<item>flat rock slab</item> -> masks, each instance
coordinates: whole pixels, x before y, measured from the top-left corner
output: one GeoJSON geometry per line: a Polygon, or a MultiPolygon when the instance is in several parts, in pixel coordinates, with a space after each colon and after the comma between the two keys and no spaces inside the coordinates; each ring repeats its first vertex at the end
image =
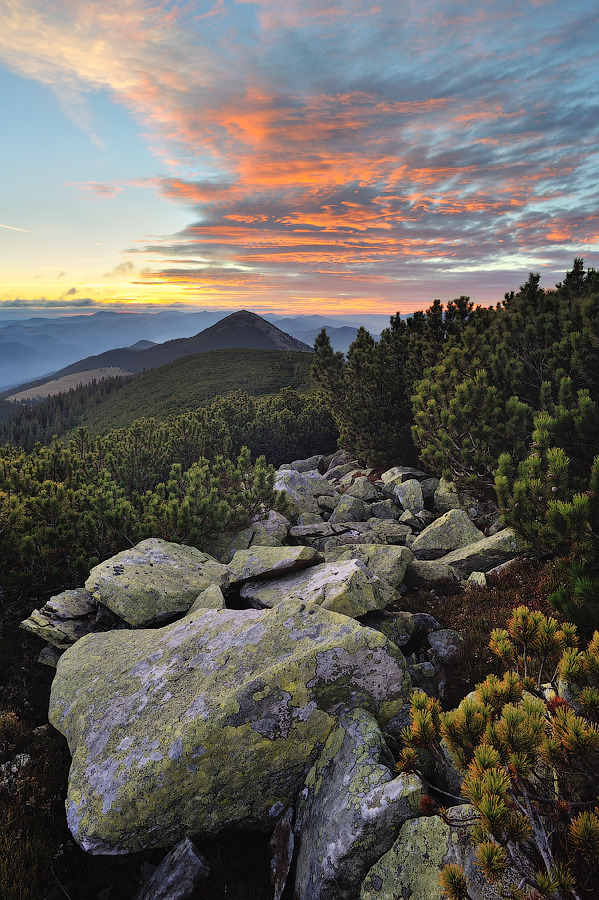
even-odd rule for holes
{"type": "Polygon", "coordinates": [[[66,649],[86,634],[100,630],[96,624],[97,602],[89,591],[83,588],[69,590],[50,598],[40,610],[33,610],[27,619],[21,622],[20,627],[44,640],[58,649],[66,649]]]}
{"type": "Polygon", "coordinates": [[[524,543],[511,528],[506,528],[477,542],[451,552],[440,559],[443,564],[454,568],[464,577],[469,576],[473,571],[486,572],[507,561],[514,558],[525,549],[524,543]]]}
{"type": "Polygon", "coordinates": [[[303,546],[296,547],[253,547],[247,550],[241,550],[236,553],[228,566],[231,584],[238,583],[266,576],[275,577],[287,572],[292,572],[305,569],[322,561],[322,557],[311,547],[303,546]]]}
{"type": "Polygon", "coordinates": [[[221,587],[228,585],[228,568],[212,557],[195,548],[153,538],[141,542],[130,550],[124,551],[93,568],[84,586],[96,598],[132,626],[142,626],[156,622],[179,613],[187,612],[198,595],[213,583],[221,587]]]}
{"type": "Polygon", "coordinates": [[[483,540],[485,536],[473,523],[466,512],[461,509],[452,509],[442,515],[425,528],[414,540],[410,548],[416,557],[420,559],[435,559],[443,556],[450,552],[483,540]]]}
{"type": "Polygon", "coordinates": [[[295,828],[299,846],[296,870],[295,897],[299,900],[354,900],[357,888],[372,865],[392,846],[404,821],[418,815],[420,801],[425,793],[420,779],[415,774],[404,774],[395,778],[390,770],[393,760],[378,724],[370,714],[361,709],[343,716],[338,727],[331,733],[319,758],[310,771],[299,801],[295,828]]]}
{"type": "Polygon", "coordinates": [[[297,603],[308,601],[319,605],[334,612],[355,618],[375,609],[382,609],[397,598],[396,592],[385,582],[374,575],[358,560],[350,559],[335,563],[323,563],[301,572],[281,578],[248,582],[241,587],[241,596],[253,606],[272,608],[285,601],[294,598],[297,603]]]}
{"type": "Polygon", "coordinates": [[[392,588],[396,589],[402,584],[408,564],[414,559],[413,554],[407,547],[375,543],[362,543],[354,545],[341,546],[326,552],[326,562],[336,562],[353,559],[358,559],[374,574],[388,583],[392,588]]]}
{"type": "Polygon", "coordinates": [[[285,603],[270,611],[200,610],[162,628],[91,635],[80,640],[60,658],[52,687],[49,715],[51,724],[66,736],[72,757],[66,805],[68,825],[76,841],[91,853],[122,854],[153,847],[170,847],[190,834],[213,834],[225,827],[272,829],[284,808],[293,805],[308,772],[344,709],[365,708],[384,728],[403,707],[411,686],[402,653],[379,633],[312,604],[285,603]]]}

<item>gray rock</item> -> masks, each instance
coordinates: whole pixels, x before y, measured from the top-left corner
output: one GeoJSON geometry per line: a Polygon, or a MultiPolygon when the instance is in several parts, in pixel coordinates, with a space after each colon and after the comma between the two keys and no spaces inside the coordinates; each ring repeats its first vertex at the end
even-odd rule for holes
{"type": "Polygon", "coordinates": [[[384,520],[389,519],[398,519],[400,514],[398,507],[394,500],[387,499],[374,502],[370,505],[370,515],[384,520]]]}
{"type": "Polygon", "coordinates": [[[415,479],[411,479],[395,486],[394,491],[395,496],[404,510],[408,510],[414,514],[417,515],[424,510],[424,498],[420,482],[415,479]]]}
{"type": "Polygon", "coordinates": [[[410,510],[404,510],[399,517],[399,524],[408,527],[412,531],[419,533],[424,528],[424,524],[422,520],[410,510]]]}
{"type": "Polygon", "coordinates": [[[472,522],[465,511],[461,509],[454,509],[447,512],[435,520],[429,525],[416,537],[411,546],[411,550],[418,559],[435,559],[445,555],[449,552],[476,542],[484,538],[483,534],[472,522]]]}
{"type": "Polygon", "coordinates": [[[209,585],[196,599],[189,610],[190,613],[198,610],[209,609],[222,609],[226,608],[225,598],[220,588],[216,585],[209,585]]]}
{"type": "Polygon", "coordinates": [[[296,460],[290,463],[291,468],[303,473],[310,471],[316,471],[320,474],[323,474],[324,465],[325,457],[321,455],[314,455],[306,459],[296,460]]]}
{"type": "Polygon", "coordinates": [[[348,474],[352,474],[357,471],[362,471],[358,469],[357,470],[355,461],[339,463],[338,465],[329,467],[325,474],[325,478],[330,481],[339,481],[348,474]]]}
{"type": "Polygon", "coordinates": [[[468,583],[472,584],[479,587],[486,587],[488,582],[487,581],[487,577],[485,573],[473,571],[470,574],[467,579],[468,583]]]}
{"type": "Polygon", "coordinates": [[[292,803],[343,709],[364,708],[384,727],[399,713],[411,688],[402,653],[377,632],[313,604],[284,603],[272,611],[211,610],[192,613],[177,622],[158,629],[114,632],[84,637],[62,655],[52,686],[49,715],[51,724],[66,736],[72,757],[67,798],[67,823],[78,843],[92,853],[123,854],[153,847],[169,847],[190,834],[213,834],[226,827],[271,829],[283,810],[292,803]]]}
{"type": "Polygon", "coordinates": [[[412,534],[411,528],[407,525],[399,523],[393,520],[376,520],[374,517],[367,522],[370,529],[371,537],[371,541],[396,545],[405,545],[408,537],[412,534]]]}
{"type": "Polygon", "coordinates": [[[413,634],[415,639],[421,643],[425,641],[432,632],[441,630],[443,626],[431,615],[426,613],[414,613],[414,630],[413,634]]]}
{"type": "Polygon", "coordinates": [[[330,523],[360,522],[364,521],[369,517],[368,508],[364,501],[347,493],[339,497],[339,501],[336,506],[329,519],[330,523]]]}
{"type": "Polygon", "coordinates": [[[316,497],[334,493],[334,489],[330,482],[315,472],[301,473],[293,469],[285,470],[279,469],[275,477],[274,488],[285,493],[291,504],[292,509],[296,515],[302,512],[318,514],[319,510],[316,497]]]}
{"type": "Polygon", "coordinates": [[[280,900],[284,891],[293,859],[295,844],[295,837],[293,827],[294,809],[290,806],[277,822],[270,840],[271,860],[270,870],[274,893],[273,900],[280,900]]]}
{"type": "Polygon", "coordinates": [[[440,480],[435,477],[429,477],[420,481],[422,491],[425,503],[428,506],[433,504],[435,492],[439,486],[440,480]]]}
{"type": "Polygon", "coordinates": [[[460,581],[460,575],[457,569],[445,563],[448,557],[445,556],[438,560],[420,560],[414,559],[408,566],[406,572],[405,581],[409,588],[424,587],[430,584],[447,580],[454,581],[460,581]]]}
{"type": "Polygon", "coordinates": [[[356,710],[342,717],[339,725],[330,735],[320,756],[309,773],[298,804],[296,831],[299,847],[296,871],[295,897],[299,900],[353,900],[356,896],[356,889],[373,863],[391,847],[403,822],[418,815],[420,801],[425,792],[417,775],[407,774],[394,778],[389,768],[393,761],[377,723],[370,714],[361,710],[356,710]]]}
{"type": "Polygon", "coordinates": [[[40,610],[34,609],[28,618],[20,623],[21,628],[41,638],[58,649],[66,649],[86,634],[99,630],[96,623],[96,617],[98,606],[97,602],[89,591],[83,588],[68,590],[50,598],[40,610]]]}
{"type": "Polygon", "coordinates": [[[460,502],[458,494],[453,482],[448,481],[442,478],[437,488],[434,493],[434,507],[437,513],[442,514],[452,509],[456,509],[460,508],[460,502]]]}
{"type": "Polygon", "coordinates": [[[251,606],[273,608],[294,598],[297,604],[308,601],[338,613],[355,618],[375,609],[382,609],[396,598],[396,592],[384,581],[372,574],[362,563],[355,558],[335,563],[324,563],[282,578],[247,582],[242,586],[241,595],[251,606]]]}
{"type": "Polygon", "coordinates": [[[238,551],[228,566],[231,584],[239,583],[272,575],[274,577],[287,573],[301,570],[323,561],[314,549],[306,546],[295,547],[257,547],[238,551]]]}
{"type": "Polygon", "coordinates": [[[414,632],[414,617],[412,613],[402,611],[398,612],[381,611],[379,612],[370,613],[361,620],[367,627],[374,628],[382,633],[399,648],[404,647],[410,640],[414,632]]]}
{"type": "Polygon", "coordinates": [[[406,821],[402,827],[398,838],[390,850],[375,863],[364,880],[359,897],[364,900],[443,900],[439,877],[441,871],[447,863],[456,863],[464,866],[469,885],[469,896],[474,900],[499,900],[499,895],[484,878],[474,861],[475,848],[470,838],[477,816],[473,807],[465,804],[449,809],[447,822],[439,816],[428,816],[406,821]]]}
{"type": "Polygon", "coordinates": [[[486,572],[500,564],[516,557],[525,549],[524,543],[511,528],[506,528],[496,534],[452,552],[441,558],[440,562],[457,570],[462,576],[467,577],[472,571],[486,572]]]}
{"type": "Polygon", "coordinates": [[[328,496],[320,495],[317,499],[317,503],[320,510],[327,513],[332,513],[338,504],[341,497],[338,493],[328,496]]]}
{"type": "Polygon", "coordinates": [[[424,473],[412,467],[396,466],[382,473],[381,479],[385,485],[395,486],[412,479],[421,480],[427,477],[424,473]]]}
{"type": "Polygon", "coordinates": [[[422,691],[431,697],[439,697],[439,681],[436,669],[433,664],[429,661],[420,662],[416,661],[408,661],[408,669],[413,687],[422,691]]]}
{"type": "Polygon", "coordinates": [[[428,640],[431,650],[431,660],[434,665],[439,665],[443,667],[450,666],[455,660],[459,653],[464,640],[459,633],[452,629],[440,629],[429,633],[428,640]]]}
{"type": "Polygon", "coordinates": [[[400,546],[392,546],[384,544],[377,544],[365,543],[338,547],[326,552],[326,562],[332,562],[352,559],[358,559],[374,574],[396,589],[403,581],[408,564],[412,561],[413,555],[407,548],[400,546]]]}
{"type": "Polygon", "coordinates": [[[171,543],[160,539],[151,538],[117,555],[93,568],[84,586],[98,600],[132,626],[141,626],[162,620],[175,614],[187,612],[199,594],[213,583],[223,588],[228,582],[228,569],[212,557],[193,547],[171,543]]]}
{"type": "Polygon", "coordinates": [[[190,839],[186,837],[164,857],[147,882],[143,884],[134,896],[134,900],[187,900],[201,880],[207,877],[210,872],[208,864],[204,857],[199,853],[190,839]]]}
{"type": "Polygon", "coordinates": [[[325,537],[335,534],[333,527],[328,523],[322,521],[318,523],[292,526],[289,532],[290,537],[301,540],[311,538],[325,537]]]}
{"type": "Polygon", "coordinates": [[[320,512],[318,514],[310,512],[305,512],[298,515],[297,520],[298,525],[302,526],[309,525],[318,525],[324,522],[324,520],[320,512]]]}
{"type": "MultiPolygon", "coordinates": [[[[252,526],[254,529],[254,536],[263,532],[281,542],[286,540],[291,523],[287,518],[275,510],[269,510],[266,515],[255,517],[252,522],[252,526]]],[[[242,550],[247,548],[238,548],[242,550]]]]}
{"type": "Polygon", "coordinates": [[[346,494],[358,498],[366,503],[370,503],[380,498],[381,496],[379,492],[366,476],[360,476],[354,480],[352,484],[347,489],[346,494]]]}

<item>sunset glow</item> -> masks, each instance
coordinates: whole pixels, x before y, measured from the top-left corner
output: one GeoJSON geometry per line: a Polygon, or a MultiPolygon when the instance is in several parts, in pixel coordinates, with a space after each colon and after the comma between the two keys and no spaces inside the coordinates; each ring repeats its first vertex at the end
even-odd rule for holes
{"type": "Polygon", "coordinates": [[[0,10],[0,88],[3,99],[3,161],[0,195],[0,312],[58,310],[182,305],[288,313],[407,312],[466,293],[477,303],[495,303],[538,270],[545,288],[560,280],[576,255],[599,268],[599,108],[599,16],[595,0],[462,3],[458,0],[410,0],[374,4],[360,0],[177,0],[5,0],[0,10]]]}

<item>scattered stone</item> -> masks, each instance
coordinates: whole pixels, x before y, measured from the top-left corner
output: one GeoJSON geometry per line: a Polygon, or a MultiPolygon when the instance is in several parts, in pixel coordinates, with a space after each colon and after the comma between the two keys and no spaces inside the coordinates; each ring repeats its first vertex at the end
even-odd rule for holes
{"type": "Polygon", "coordinates": [[[0,791],[12,796],[17,795],[19,778],[23,770],[31,760],[31,756],[26,753],[20,753],[0,765],[0,791]]]}
{"type": "Polygon", "coordinates": [[[210,872],[209,865],[187,836],[164,857],[147,882],[143,884],[134,896],[133,900],[186,900],[191,897],[194,890],[200,881],[208,876],[210,872]]]}
{"type": "Polygon", "coordinates": [[[440,480],[435,477],[430,477],[424,479],[420,482],[425,504],[432,507],[434,506],[434,498],[435,492],[439,486],[440,480]]]}
{"type": "Polygon", "coordinates": [[[399,517],[399,524],[406,527],[411,531],[419,533],[423,529],[424,525],[421,519],[410,510],[404,510],[399,517]]]}
{"type": "Polygon", "coordinates": [[[354,473],[361,470],[357,469],[355,461],[343,462],[328,468],[325,474],[325,478],[329,481],[341,481],[346,475],[354,473]]]}
{"type": "Polygon", "coordinates": [[[486,587],[488,583],[486,574],[483,572],[472,571],[468,577],[467,581],[475,586],[486,587]]]}
{"type": "Polygon", "coordinates": [[[316,523],[292,526],[289,531],[290,537],[297,539],[302,539],[329,536],[335,532],[331,525],[322,521],[316,523]]]}
{"type": "Polygon", "coordinates": [[[48,667],[55,669],[62,652],[55,647],[43,647],[37,658],[37,662],[48,667]]]}
{"type": "Polygon", "coordinates": [[[379,727],[373,716],[362,710],[356,710],[342,717],[339,725],[329,736],[321,754],[309,773],[299,801],[296,828],[299,847],[296,871],[295,896],[298,900],[354,900],[357,888],[374,862],[391,847],[403,822],[419,814],[419,804],[424,792],[420,779],[412,774],[403,774],[395,778],[390,770],[393,760],[379,727]]]}
{"type": "Polygon", "coordinates": [[[472,522],[465,511],[461,509],[452,509],[433,521],[416,537],[411,546],[412,551],[417,559],[437,559],[449,552],[484,539],[484,535],[472,522]]]}
{"type": "Polygon", "coordinates": [[[308,513],[301,513],[297,518],[298,525],[302,526],[307,525],[319,525],[325,521],[319,511],[319,513],[306,512],[308,513]]]}
{"type": "Polygon", "coordinates": [[[340,498],[340,494],[335,494],[328,496],[322,495],[317,498],[317,503],[320,510],[327,513],[332,513],[336,507],[339,502],[340,498]]]}
{"type": "Polygon", "coordinates": [[[303,473],[311,471],[316,471],[320,474],[323,474],[324,465],[325,457],[322,455],[314,455],[306,459],[293,461],[290,465],[292,469],[303,473]]]}
{"type": "Polygon", "coordinates": [[[241,589],[241,596],[251,605],[258,608],[272,608],[293,598],[297,604],[308,601],[335,612],[355,618],[375,609],[382,609],[396,598],[396,592],[384,581],[374,575],[359,561],[354,558],[334,563],[324,563],[283,578],[246,582],[241,589]]]}
{"type": "Polygon", "coordinates": [[[424,473],[419,470],[412,467],[396,466],[382,473],[381,479],[385,485],[395,486],[412,479],[421,480],[427,477],[424,473]]]}
{"type": "Polygon", "coordinates": [[[433,664],[429,661],[423,662],[408,660],[408,670],[412,683],[414,689],[419,689],[431,697],[439,697],[439,682],[437,673],[433,664]]]}
{"type": "MultiPolygon", "coordinates": [[[[263,532],[276,539],[281,542],[287,538],[288,532],[291,525],[290,521],[276,510],[269,510],[266,516],[258,516],[253,519],[252,524],[255,536],[263,532]]],[[[242,550],[247,548],[238,548],[242,550]]]]}
{"type": "Polygon", "coordinates": [[[226,602],[222,590],[216,585],[209,585],[196,599],[189,610],[190,613],[203,609],[222,609],[226,608],[226,602]]]}
{"type": "Polygon", "coordinates": [[[223,587],[228,583],[228,569],[212,557],[193,547],[172,543],[152,537],[130,549],[122,552],[93,568],[85,584],[86,589],[92,593],[95,600],[102,603],[131,625],[142,626],[159,621],[178,613],[185,613],[203,590],[213,584],[223,587]]]}
{"type": "Polygon", "coordinates": [[[239,583],[267,576],[280,576],[284,573],[297,571],[316,564],[323,560],[313,548],[304,546],[274,548],[266,547],[257,547],[238,551],[228,566],[231,584],[239,583]]]}
{"type": "Polygon", "coordinates": [[[427,639],[431,649],[431,660],[434,665],[439,665],[443,667],[447,667],[454,663],[463,643],[463,639],[459,633],[452,629],[441,629],[430,632],[427,639]]]}
{"type": "Polygon", "coordinates": [[[383,727],[399,714],[411,687],[403,656],[382,634],[311,603],[284,603],[272,611],[200,610],[160,629],[86,635],[62,655],[52,687],[49,716],[51,724],[66,736],[72,756],[67,799],[67,822],[76,841],[91,853],[123,854],[153,847],[169,847],[189,834],[213,834],[225,827],[269,829],[300,791],[306,776],[343,709],[366,708],[383,727]]]}
{"type": "Polygon", "coordinates": [[[427,613],[414,613],[414,628],[413,637],[420,643],[424,643],[424,642],[432,632],[441,630],[443,626],[431,615],[427,613]]]}
{"type": "Polygon", "coordinates": [[[384,520],[391,519],[398,519],[400,514],[398,507],[394,500],[390,499],[380,500],[372,503],[369,510],[370,516],[384,520]]]}

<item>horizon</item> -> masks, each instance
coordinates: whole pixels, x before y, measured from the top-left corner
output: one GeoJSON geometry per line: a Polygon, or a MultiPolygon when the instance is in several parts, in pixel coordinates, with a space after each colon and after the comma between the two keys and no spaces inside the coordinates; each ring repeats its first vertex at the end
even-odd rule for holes
{"type": "Polygon", "coordinates": [[[3,97],[4,161],[0,205],[0,320],[88,314],[101,310],[253,311],[260,315],[405,315],[464,294],[477,305],[494,305],[539,271],[543,288],[552,288],[580,256],[588,267],[599,267],[599,220],[596,179],[599,159],[599,17],[593,0],[537,0],[508,4],[494,0],[470,9],[458,0],[425,0],[375,6],[360,0],[288,0],[214,0],[119,1],[21,0],[0,10],[0,87],[3,97]]]}

